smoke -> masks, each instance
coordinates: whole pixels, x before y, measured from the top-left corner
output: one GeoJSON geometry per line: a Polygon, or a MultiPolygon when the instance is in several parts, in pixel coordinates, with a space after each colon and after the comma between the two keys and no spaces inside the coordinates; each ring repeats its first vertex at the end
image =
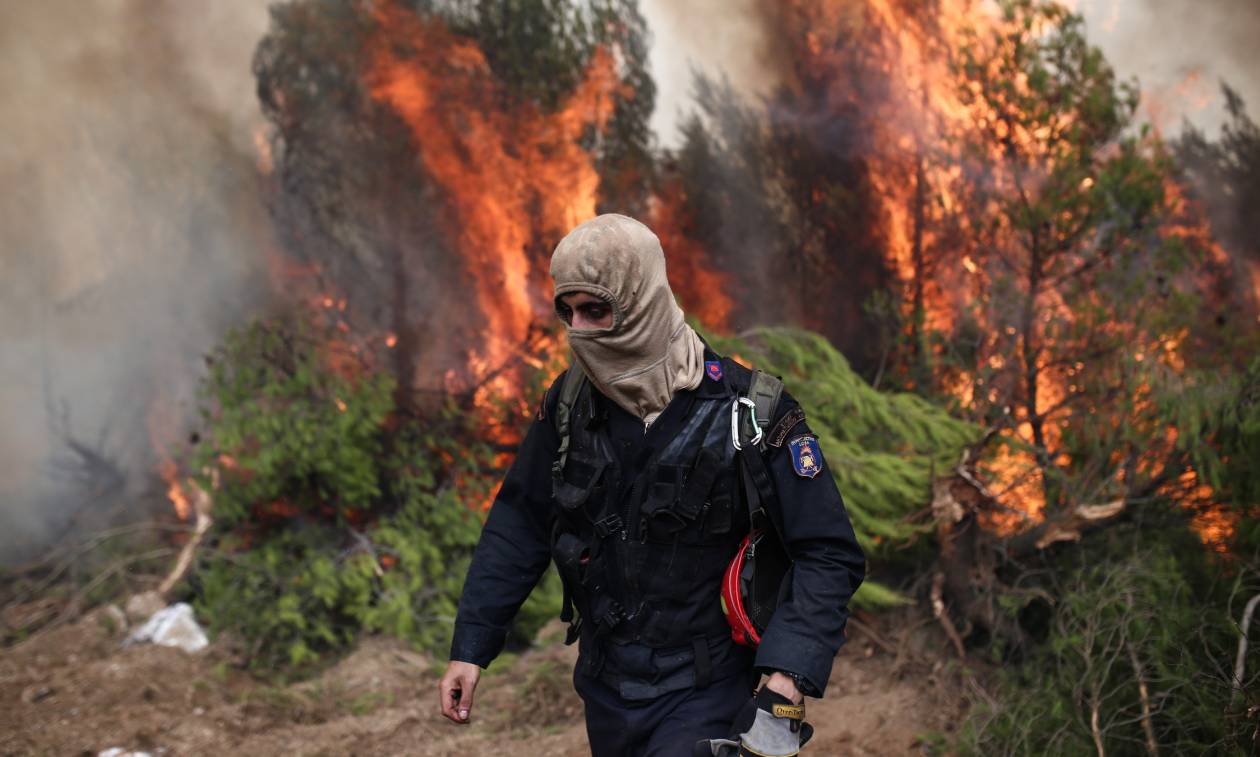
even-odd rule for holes
{"type": "Polygon", "coordinates": [[[193,395],[202,357],[229,326],[266,303],[266,283],[262,268],[268,228],[252,151],[253,129],[260,123],[250,68],[251,51],[267,25],[264,0],[188,4],[174,0],[50,0],[39,3],[6,3],[0,14],[0,119],[6,126],[0,150],[0,402],[0,563],[21,559],[75,525],[100,524],[150,497],[157,460],[153,445],[178,443],[194,410],[193,395]]]}
{"type": "Polygon", "coordinates": [[[760,0],[642,0],[641,8],[652,36],[649,70],[657,86],[657,106],[650,123],[663,146],[675,147],[682,141],[681,126],[686,116],[695,109],[694,77],[699,74],[715,81],[727,80],[735,91],[749,99],[769,94],[782,78],[780,68],[790,57],[775,49],[773,27],[763,15],[766,4],[760,0]]]}
{"type": "Polygon", "coordinates": [[[1121,76],[1137,76],[1143,89],[1143,115],[1166,133],[1176,132],[1184,119],[1212,133],[1228,118],[1220,85],[1222,81],[1237,89],[1254,114],[1260,105],[1260,50],[1255,41],[1260,38],[1260,4],[1252,0],[1081,0],[1078,10],[1085,16],[1090,39],[1101,48],[1121,76]]]}

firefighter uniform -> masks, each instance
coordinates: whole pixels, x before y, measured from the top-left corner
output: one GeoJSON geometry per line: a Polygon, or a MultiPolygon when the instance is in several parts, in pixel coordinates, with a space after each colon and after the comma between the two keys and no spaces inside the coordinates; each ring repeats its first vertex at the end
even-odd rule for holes
{"type": "Polygon", "coordinates": [[[778,403],[762,453],[777,497],[768,503],[793,563],[789,585],[756,651],[734,643],[719,600],[723,573],[750,525],[738,484],[730,432],[730,404],[747,391],[752,371],[705,348],[706,376],[695,389],[679,391],[649,427],[586,383],[572,406],[568,446],[563,455],[555,421],[563,375],[548,391],[495,500],[469,569],[455,625],[450,659],[486,666],[501,652],[512,618],[553,559],[565,585],[565,619],[571,619],[570,640],[580,642],[574,683],[586,706],[587,726],[594,755],[688,754],[696,740],[726,736],[732,719],[751,694],[759,674],[780,671],[793,675],[804,694],[823,696],[835,655],[843,642],[848,602],[863,579],[865,562],[834,480],[797,403],[785,391],[778,403]]]}

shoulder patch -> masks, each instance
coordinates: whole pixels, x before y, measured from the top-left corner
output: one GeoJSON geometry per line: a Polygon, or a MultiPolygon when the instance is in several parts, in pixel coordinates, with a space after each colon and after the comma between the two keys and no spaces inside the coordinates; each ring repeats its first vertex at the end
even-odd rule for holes
{"type": "Polygon", "coordinates": [[[817,438],[811,435],[801,435],[790,440],[787,445],[791,454],[793,468],[797,475],[807,478],[814,478],[821,470],[821,453],[817,438]]]}
{"type": "Polygon", "coordinates": [[[723,373],[721,361],[705,361],[704,368],[705,373],[708,378],[714,381],[718,381],[721,380],[723,373]]]}
{"type": "Polygon", "coordinates": [[[775,448],[782,447],[787,436],[794,427],[805,420],[805,414],[802,408],[797,406],[784,415],[769,433],[766,443],[775,448]]]}

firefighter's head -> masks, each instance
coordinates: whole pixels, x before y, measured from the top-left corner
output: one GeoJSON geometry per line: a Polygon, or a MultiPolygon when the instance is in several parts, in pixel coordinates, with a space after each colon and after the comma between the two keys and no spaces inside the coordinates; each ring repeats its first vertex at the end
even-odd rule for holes
{"type": "Polygon", "coordinates": [[[623,215],[605,214],[580,224],[564,237],[552,255],[550,271],[554,282],[556,312],[565,323],[576,362],[601,392],[648,423],[668,402],[676,390],[698,386],[703,370],[703,344],[688,324],[668,284],[665,256],[658,238],[646,225],[623,215]]]}

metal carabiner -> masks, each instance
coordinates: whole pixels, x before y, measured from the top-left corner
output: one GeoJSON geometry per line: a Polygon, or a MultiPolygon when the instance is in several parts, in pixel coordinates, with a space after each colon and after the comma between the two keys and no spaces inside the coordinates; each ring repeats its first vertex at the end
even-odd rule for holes
{"type": "Polygon", "coordinates": [[[743,447],[740,440],[740,409],[741,405],[747,406],[752,414],[753,424],[756,431],[754,437],[748,441],[754,445],[759,444],[763,437],[763,431],[756,421],[756,406],[753,400],[746,397],[739,397],[732,403],[731,414],[731,436],[734,449],[740,451],[743,447]]]}

